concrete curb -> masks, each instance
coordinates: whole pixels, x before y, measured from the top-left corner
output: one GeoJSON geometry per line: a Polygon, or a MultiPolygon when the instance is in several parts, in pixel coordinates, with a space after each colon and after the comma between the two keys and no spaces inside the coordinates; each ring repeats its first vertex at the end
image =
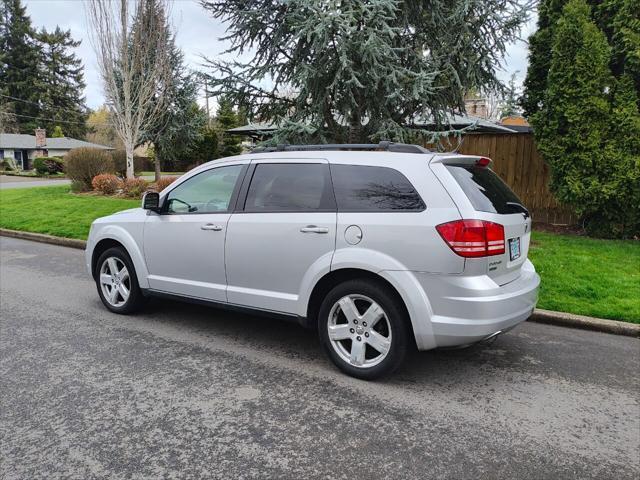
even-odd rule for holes
{"type": "Polygon", "coordinates": [[[540,309],[535,309],[528,321],[566,327],[589,330],[618,335],[640,338],[640,324],[637,324],[598,318],[540,309]]]}
{"type": "Polygon", "coordinates": [[[86,247],[86,241],[83,240],[66,238],[43,234],[5,229],[0,227],[0,236],[4,236],[50,244],[84,250],[86,247]]]}
{"type": "MultiPolygon", "coordinates": [[[[618,321],[597,318],[561,312],[552,311],[540,309],[536,309],[528,320],[534,322],[566,327],[589,330],[618,335],[640,338],[640,324],[636,324],[618,321]]],[[[65,238],[42,234],[12,230],[0,228],[0,236],[4,236],[34,241],[56,245],[84,250],[86,247],[86,241],[82,240],[65,238]]]]}

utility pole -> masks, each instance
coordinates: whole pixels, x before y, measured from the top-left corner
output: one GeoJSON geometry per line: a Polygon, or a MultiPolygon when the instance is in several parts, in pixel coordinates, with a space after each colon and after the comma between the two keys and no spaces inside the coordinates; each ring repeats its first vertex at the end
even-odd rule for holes
{"type": "Polygon", "coordinates": [[[209,104],[208,86],[207,77],[203,76],[204,80],[205,92],[206,106],[207,120],[207,124],[210,129],[211,126],[211,120],[209,104]]]}

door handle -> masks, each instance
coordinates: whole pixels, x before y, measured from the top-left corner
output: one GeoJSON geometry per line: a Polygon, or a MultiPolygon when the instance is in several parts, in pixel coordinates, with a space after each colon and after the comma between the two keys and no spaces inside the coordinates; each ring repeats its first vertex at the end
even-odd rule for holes
{"type": "Polygon", "coordinates": [[[206,224],[201,226],[201,230],[208,230],[217,231],[221,231],[223,227],[219,225],[208,223],[206,224]]]}
{"type": "Polygon", "coordinates": [[[314,225],[309,225],[300,229],[300,232],[305,233],[312,233],[325,234],[329,233],[329,229],[324,227],[318,227],[314,225]]]}

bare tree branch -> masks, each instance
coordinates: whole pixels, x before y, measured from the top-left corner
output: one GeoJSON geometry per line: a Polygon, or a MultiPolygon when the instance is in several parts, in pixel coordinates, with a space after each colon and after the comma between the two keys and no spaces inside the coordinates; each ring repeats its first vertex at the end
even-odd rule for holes
{"type": "Polygon", "coordinates": [[[127,178],[132,178],[134,174],[133,163],[133,151],[138,144],[142,134],[163,109],[166,101],[166,87],[171,78],[169,55],[169,40],[165,26],[168,5],[166,0],[87,0],[86,5],[87,17],[92,28],[91,39],[95,50],[107,101],[117,134],[124,144],[127,157],[127,178]]]}

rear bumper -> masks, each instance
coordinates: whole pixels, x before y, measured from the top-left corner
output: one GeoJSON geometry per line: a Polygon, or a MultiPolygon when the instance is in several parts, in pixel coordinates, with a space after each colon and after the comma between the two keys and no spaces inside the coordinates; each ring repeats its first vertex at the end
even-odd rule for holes
{"type": "Polygon", "coordinates": [[[528,260],[523,264],[520,277],[501,287],[486,275],[472,276],[445,275],[411,272],[393,272],[395,279],[400,280],[403,276],[405,281],[399,283],[400,291],[408,307],[418,348],[424,350],[433,348],[466,345],[479,341],[499,331],[505,331],[528,319],[536,305],[540,280],[531,262],[528,260]],[[405,275],[411,275],[412,282],[405,275]]]}
{"type": "Polygon", "coordinates": [[[487,276],[452,279],[449,283],[447,291],[441,291],[439,296],[429,295],[434,313],[431,319],[432,329],[437,346],[452,346],[468,344],[478,341],[496,332],[509,329],[529,318],[537,302],[540,279],[532,264],[527,260],[524,264],[519,278],[503,286],[498,286],[487,276]]]}

